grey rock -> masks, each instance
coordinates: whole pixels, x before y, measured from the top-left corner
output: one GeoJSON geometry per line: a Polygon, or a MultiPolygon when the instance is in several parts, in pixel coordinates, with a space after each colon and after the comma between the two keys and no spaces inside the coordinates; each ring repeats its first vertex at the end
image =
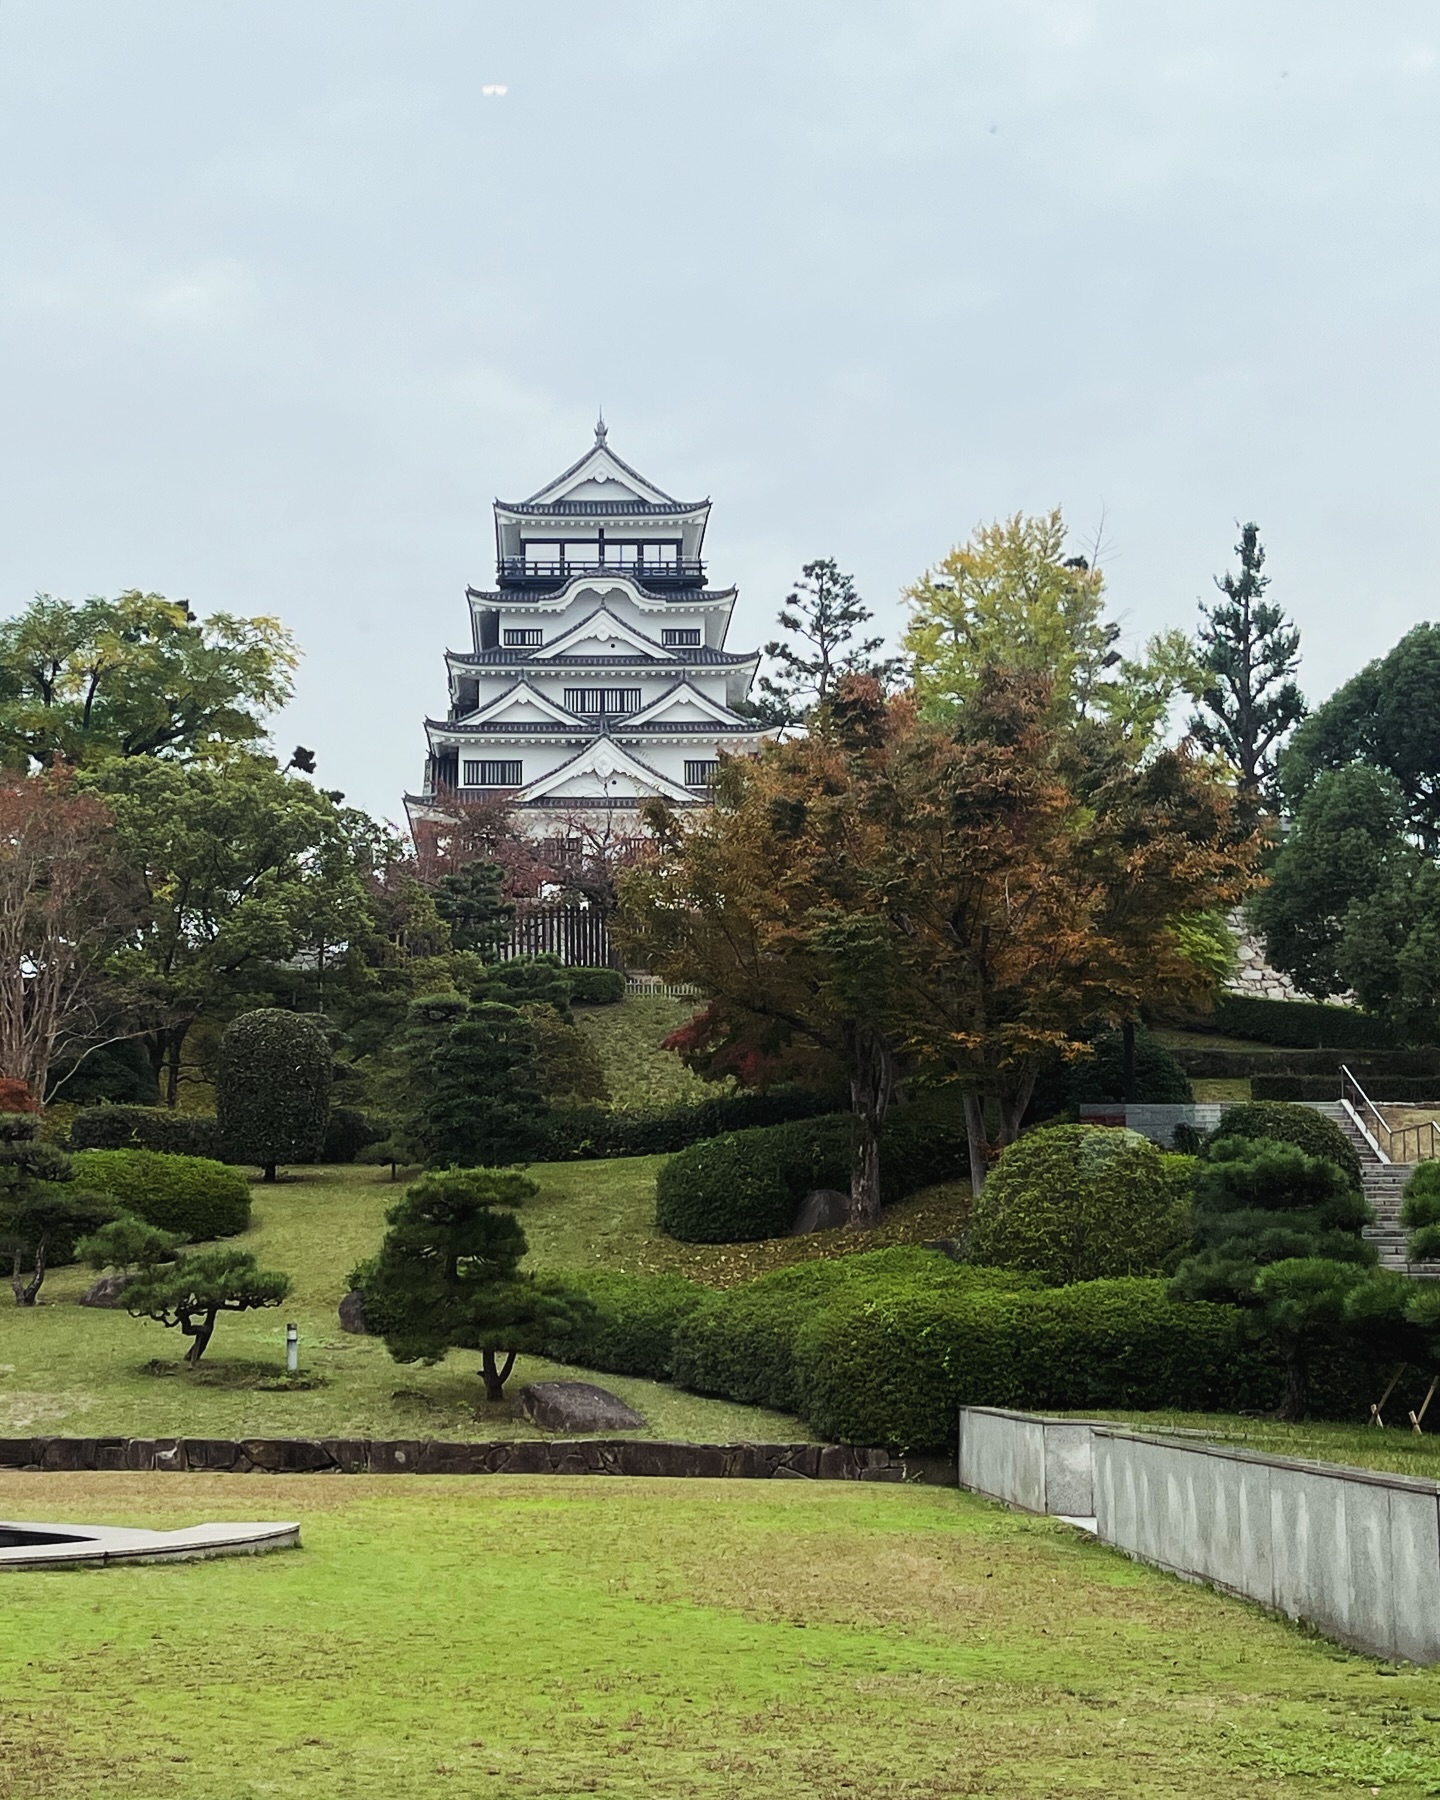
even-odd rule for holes
{"type": "Polygon", "coordinates": [[[368,1335],[368,1329],[365,1316],[363,1295],[357,1290],[352,1290],[343,1297],[338,1308],[339,1320],[342,1330],[355,1335],[368,1335]]]}
{"type": "Polygon", "coordinates": [[[790,1231],[791,1236],[804,1235],[818,1231],[838,1228],[846,1223],[850,1202],[848,1195],[836,1189],[818,1188],[807,1193],[801,1201],[790,1231]]]}
{"type": "Polygon", "coordinates": [[[80,1304],[88,1307],[107,1308],[119,1308],[122,1304],[122,1295],[129,1278],[125,1275],[117,1272],[113,1272],[100,1276],[80,1298],[80,1304]]]}
{"type": "Polygon", "coordinates": [[[551,1381],[531,1384],[522,1389],[517,1397],[517,1411],[544,1430],[586,1433],[644,1428],[645,1420],[615,1395],[595,1384],[571,1381],[551,1381]]]}

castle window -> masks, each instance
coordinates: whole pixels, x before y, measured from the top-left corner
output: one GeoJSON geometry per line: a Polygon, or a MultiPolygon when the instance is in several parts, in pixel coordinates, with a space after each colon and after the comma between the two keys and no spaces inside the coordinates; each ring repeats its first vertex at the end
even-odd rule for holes
{"type": "Polygon", "coordinates": [[[719,759],[687,759],[685,763],[684,785],[688,787],[706,787],[713,779],[719,767],[719,759]]]}
{"type": "Polygon", "coordinates": [[[467,787],[517,787],[523,785],[522,764],[519,760],[466,760],[463,764],[463,785],[467,787]]]}
{"type": "Polygon", "coordinates": [[[564,690],[564,705],[574,713],[591,715],[616,715],[638,711],[641,706],[641,689],[602,688],[582,689],[577,688],[564,690]]]}
{"type": "Polygon", "coordinates": [[[699,647],[701,643],[701,633],[699,627],[688,627],[684,628],[662,628],[662,645],[666,647],[699,647]]]}
{"type": "Polygon", "coordinates": [[[543,630],[538,628],[505,628],[503,632],[503,643],[505,647],[523,647],[530,648],[542,646],[544,641],[543,630]]]}

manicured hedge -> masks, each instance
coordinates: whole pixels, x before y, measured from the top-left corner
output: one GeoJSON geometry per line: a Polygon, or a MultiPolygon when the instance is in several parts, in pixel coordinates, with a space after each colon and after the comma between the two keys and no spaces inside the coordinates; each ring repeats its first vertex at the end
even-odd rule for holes
{"type": "Polygon", "coordinates": [[[344,1106],[331,1106],[319,1160],[323,1164],[353,1164],[360,1152],[387,1136],[387,1131],[371,1120],[361,1109],[344,1106]]]}
{"type": "MultiPolygon", "coordinates": [[[[816,1188],[849,1189],[853,1122],[849,1114],[832,1114],[788,1124],[733,1132],[695,1144],[670,1159],[657,1178],[657,1225],[665,1234],[689,1243],[750,1241],[787,1234],[804,1193],[816,1188]]],[[[928,1100],[892,1113],[881,1133],[881,1199],[887,1206],[919,1189],[955,1177],[968,1169],[968,1144],[957,1106],[928,1100]]]]}
{"type": "Polygon", "coordinates": [[[540,1160],[579,1160],[677,1152],[723,1133],[816,1117],[835,1111],[837,1096],[794,1090],[779,1090],[762,1093],[720,1094],[698,1103],[648,1111],[610,1111],[600,1106],[553,1108],[545,1122],[546,1141],[540,1160]]]}
{"type": "Polygon", "coordinates": [[[1226,1035],[1293,1048],[1378,1049],[1398,1048],[1402,1041],[1394,1029],[1380,1020],[1352,1008],[1306,1002],[1288,1002],[1226,994],[1219,999],[1212,1014],[1191,1023],[1226,1035]]]}
{"type": "Polygon", "coordinates": [[[1265,1353],[1248,1340],[1246,1316],[1236,1307],[1171,1300],[1164,1281],[1129,1277],[1034,1293],[1007,1293],[980,1286],[966,1292],[897,1284],[887,1292],[841,1295],[811,1314],[796,1334],[795,1354],[799,1409],[818,1436],[859,1443],[936,1450],[955,1445],[958,1407],[968,1404],[1055,1410],[1116,1409],[1236,1410],[1272,1404],[1278,1385],[1265,1353]]]}
{"type": "Polygon", "coordinates": [[[1176,1048],[1174,1054],[1189,1076],[1208,1079],[1248,1079],[1260,1076],[1325,1076],[1334,1089],[1340,1067],[1346,1063],[1367,1087],[1374,1085],[1377,1090],[1392,1077],[1428,1076],[1440,1093],[1440,1054],[1433,1050],[1374,1051],[1370,1050],[1341,1051],[1285,1049],[1240,1051],[1187,1046],[1176,1048]]]}
{"type": "Polygon", "coordinates": [[[567,1283],[588,1297],[594,1311],[583,1320],[567,1322],[548,1339],[545,1354],[556,1360],[608,1372],[668,1379],[672,1376],[672,1349],[679,1326],[706,1300],[708,1290],[680,1276],[629,1274],[617,1271],[589,1270],[566,1276],[567,1283]]]}
{"type": "Polygon", "coordinates": [[[1325,1158],[1343,1168],[1355,1186],[1361,1185],[1359,1157],[1340,1126],[1309,1107],[1279,1101],[1257,1101],[1225,1109],[1219,1134],[1228,1137],[1266,1138],[1294,1144],[1308,1155],[1325,1158]]]}
{"type": "Polygon", "coordinates": [[[570,985],[572,1003],[588,1005],[609,1005],[621,1001],[627,993],[627,980],[623,971],[606,967],[581,966],[566,969],[565,973],[570,985]]]}
{"type": "Polygon", "coordinates": [[[248,1228],[250,1216],[250,1187],[241,1172],[215,1160],[135,1149],[97,1149],[81,1151],[72,1157],[77,1183],[92,1191],[113,1196],[146,1222],[195,1241],[234,1235],[248,1228]]]}
{"type": "Polygon", "coordinates": [[[841,1296],[873,1298],[904,1290],[963,1293],[979,1289],[1016,1291],[1038,1286],[1036,1278],[953,1262],[939,1252],[913,1247],[896,1247],[832,1259],[818,1259],[773,1272],[739,1288],[712,1292],[681,1321],[675,1334],[672,1374],[677,1383],[693,1391],[792,1412],[800,1409],[802,1398],[795,1356],[796,1339],[810,1317],[841,1296]]]}
{"type": "Polygon", "coordinates": [[[70,1145],[74,1150],[105,1149],[144,1149],[160,1153],[221,1159],[221,1143],[215,1115],[183,1113],[165,1108],[122,1105],[102,1105],[79,1112],[72,1121],[69,1134],[70,1145]]]}
{"type": "MultiPolygon", "coordinates": [[[[1251,1090],[1254,1100],[1295,1102],[1339,1100],[1339,1080],[1337,1075],[1259,1075],[1252,1078],[1251,1090]]],[[[1440,1077],[1380,1074],[1373,1077],[1373,1084],[1359,1077],[1372,1098],[1388,1101],[1440,1101],[1440,1077]]]]}

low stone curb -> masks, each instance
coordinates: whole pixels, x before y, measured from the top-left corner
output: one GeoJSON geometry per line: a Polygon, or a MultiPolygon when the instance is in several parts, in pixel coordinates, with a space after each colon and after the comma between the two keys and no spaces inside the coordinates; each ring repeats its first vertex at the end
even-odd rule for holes
{"type": "Polygon", "coordinates": [[[132,1472],[415,1474],[425,1475],[576,1474],[689,1478],[848,1480],[895,1482],[936,1479],[945,1465],[938,1459],[902,1459],[878,1449],[818,1444],[756,1444],[710,1445],[648,1440],[550,1440],[459,1442],[437,1440],[129,1438],[0,1438],[0,1469],[63,1472],[125,1471],[132,1472]]]}

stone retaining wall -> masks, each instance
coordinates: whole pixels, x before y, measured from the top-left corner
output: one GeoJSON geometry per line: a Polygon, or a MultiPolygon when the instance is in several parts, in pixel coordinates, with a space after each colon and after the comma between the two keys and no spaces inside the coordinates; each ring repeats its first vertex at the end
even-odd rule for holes
{"type": "Polygon", "coordinates": [[[548,1440],[457,1442],[435,1440],[128,1438],[0,1438],[0,1469],[66,1472],[131,1471],[465,1475],[522,1474],[578,1474],[691,1478],[772,1478],[879,1481],[955,1480],[942,1459],[899,1459],[880,1449],[814,1444],[707,1445],[649,1440],[548,1440]]]}

